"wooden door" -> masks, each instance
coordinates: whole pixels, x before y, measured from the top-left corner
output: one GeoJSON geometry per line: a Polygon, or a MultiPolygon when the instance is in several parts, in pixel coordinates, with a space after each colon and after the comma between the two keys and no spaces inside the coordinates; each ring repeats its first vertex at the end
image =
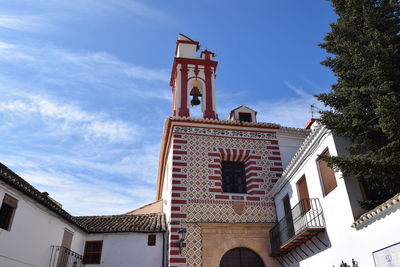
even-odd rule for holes
{"type": "Polygon", "coordinates": [[[300,204],[302,208],[302,212],[305,213],[311,209],[308,190],[307,185],[306,177],[304,175],[297,183],[297,185],[299,197],[300,204]]]}
{"type": "Polygon", "coordinates": [[[265,267],[265,266],[261,258],[253,251],[247,248],[241,247],[233,249],[232,249],[225,253],[221,260],[219,267],[265,267]]]}
{"type": "Polygon", "coordinates": [[[58,262],[57,267],[65,267],[68,265],[69,255],[70,254],[69,251],[71,247],[73,236],[73,232],[72,232],[65,228],[62,241],[58,256],[58,262]]]}

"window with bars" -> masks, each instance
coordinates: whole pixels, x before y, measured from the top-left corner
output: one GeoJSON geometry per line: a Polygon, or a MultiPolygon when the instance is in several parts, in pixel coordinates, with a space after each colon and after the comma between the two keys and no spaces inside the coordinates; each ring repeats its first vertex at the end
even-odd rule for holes
{"type": "Polygon", "coordinates": [[[222,182],[223,192],[228,193],[246,193],[247,191],[246,186],[245,167],[243,162],[224,161],[223,160],[221,164],[222,168],[222,182]]]}
{"type": "Polygon", "coordinates": [[[7,194],[5,194],[0,210],[0,228],[10,231],[12,222],[16,208],[17,208],[18,200],[14,198],[7,194]]]}
{"type": "Polygon", "coordinates": [[[102,240],[97,240],[99,241],[86,241],[85,245],[83,261],[84,264],[100,264],[101,262],[101,258],[103,242],[102,240]]]}

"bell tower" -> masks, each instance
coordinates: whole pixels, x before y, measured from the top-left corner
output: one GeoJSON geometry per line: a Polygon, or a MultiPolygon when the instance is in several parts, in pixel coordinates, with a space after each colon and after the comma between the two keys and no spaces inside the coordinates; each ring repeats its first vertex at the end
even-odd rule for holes
{"type": "Polygon", "coordinates": [[[173,100],[172,103],[172,115],[179,117],[190,117],[190,107],[196,105],[201,105],[202,117],[206,119],[218,119],[216,111],[214,79],[218,62],[213,61],[214,53],[206,49],[200,53],[200,57],[196,57],[196,53],[200,47],[199,42],[193,40],[183,34],[179,34],[177,42],[170,83],[172,87],[173,100]]]}

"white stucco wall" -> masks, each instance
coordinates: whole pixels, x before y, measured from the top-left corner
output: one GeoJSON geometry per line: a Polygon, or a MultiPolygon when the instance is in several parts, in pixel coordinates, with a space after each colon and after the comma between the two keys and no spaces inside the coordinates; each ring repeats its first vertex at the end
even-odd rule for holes
{"type": "Polygon", "coordinates": [[[285,169],[288,165],[292,158],[295,154],[298,149],[303,142],[307,135],[306,133],[300,134],[301,133],[288,132],[278,131],[277,136],[278,139],[282,162],[282,167],[285,169]]]}
{"type": "Polygon", "coordinates": [[[194,44],[180,43],[179,43],[177,51],[176,57],[191,58],[195,58],[197,47],[198,46],[194,44]]]}
{"type": "Polygon", "coordinates": [[[322,206],[326,223],[326,232],[318,236],[328,245],[327,249],[321,242],[315,241],[323,251],[319,251],[309,240],[307,243],[315,252],[311,252],[304,244],[301,248],[310,255],[306,256],[299,250],[297,250],[305,259],[287,266],[306,266],[310,267],[329,266],[339,266],[342,260],[350,264],[352,258],[359,262],[359,267],[371,267],[375,266],[373,261],[372,252],[398,242],[400,242],[400,232],[398,228],[400,221],[400,211],[397,210],[382,218],[359,230],[351,227],[356,217],[358,217],[361,209],[352,207],[351,205],[358,205],[357,201],[361,196],[357,183],[345,181],[340,173],[336,172],[337,187],[327,195],[323,197],[323,191],[316,161],[318,156],[328,147],[331,155],[343,154],[345,151],[344,147],[346,143],[345,139],[335,138],[330,134],[325,134],[320,140],[310,147],[309,152],[303,160],[298,163],[291,173],[291,180],[279,191],[275,194],[275,202],[278,221],[284,216],[284,211],[282,199],[287,194],[289,195],[291,207],[297,204],[299,200],[296,182],[305,174],[310,198],[319,198],[322,206]]]}
{"type": "Polygon", "coordinates": [[[163,254],[163,233],[156,233],[156,246],[147,246],[148,237],[149,233],[131,233],[128,235],[124,233],[111,233],[109,234],[89,234],[87,240],[103,240],[103,246],[101,258],[101,264],[91,264],[88,266],[115,267],[162,267],[163,261],[162,262],[163,254]]]}
{"type": "Polygon", "coordinates": [[[170,222],[171,212],[171,201],[172,197],[171,193],[172,189],[172,159],[173,151],[171,148],[168,153],[166,168],[164,176],[163,185],[162,197],[163,201],[163,212],[165,213],[165,217],[167,222],[170,222]]]}
{"type": "Polygon", "coordinates": [[[0,184],[0,201],[2,201],[5,193],[9,194],[18,200],[18,206],[15,212],[10,231],[0,229],[0,266],[3,267],[48,266],[50,261],[51,251],[51,245],[60,246],[63,236],[65,227],[74,233],[71,248],[70,249],[82,255],[84,240],[84,235],[81,230],[63,220],[59,216],[43,207],[24,195],[4,184],[0,184]]]}

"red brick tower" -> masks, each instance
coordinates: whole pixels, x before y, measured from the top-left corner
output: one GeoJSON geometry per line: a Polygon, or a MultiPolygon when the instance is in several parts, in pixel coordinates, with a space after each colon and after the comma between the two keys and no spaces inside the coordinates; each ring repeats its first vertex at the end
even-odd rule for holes
{"type": "Polygon", "coordinates": [[[281,176],[283,168],[281,151],[289,155],[295,152],[283,147],[279,144],[301,143],[306,134],[296,129],[286,128],[276,124],[256,122],[256,112],[244,105],[232,110],[228,120],[219,120],[216,113],[214,80],[217,62],[212,60],[213,52],[203,51],[198,59],[195,54],[200,44],[183,35],[179,35],[172,72],[171,81],[173,97],[173,116],[165,120],[160,156],[157,191],[157,199],[163,199],[167,222],[169,226],[168,261],[170,267],[186,266],[195,267],[216,267],[230,255],[242,250],[253,255],[254,261],[258,261],[267,266],[278,266],[274,259],[270,258],[269,230],[275,223],[275,210],[269,192],[273,185],[281,176]],[[193,102],[202,106],[202,118],[191,118],[189,103],[201,97],[200,102],[193,102]],[[184,242],[179,242],[178,232],[182,229],[187,233],[184,242]],[[199,90],[193,93],[194,87],[199,90]]]}

